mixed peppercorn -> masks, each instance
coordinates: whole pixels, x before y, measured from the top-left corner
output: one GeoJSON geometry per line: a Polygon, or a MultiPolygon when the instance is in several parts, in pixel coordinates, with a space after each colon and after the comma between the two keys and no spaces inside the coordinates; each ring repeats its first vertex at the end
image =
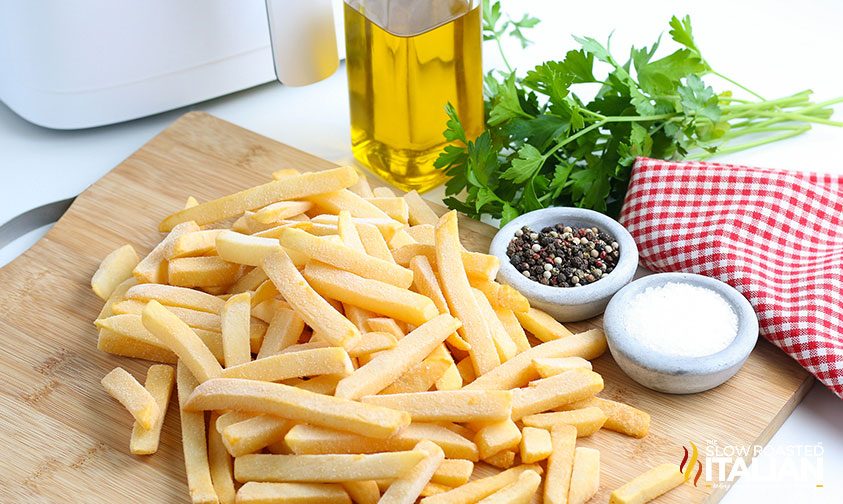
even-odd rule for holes
{"type": "Polygon", "coordinates": [[[578,287],[595,282],[611,272],[617,264],[620,252],[618,244],[612,236],[597,227],[574,228],[558,224],[536,232],[526,226],[516,231],[507,248],[507,255],[512,265],[524,276],[545,285],[557,287],[578,287]]]}

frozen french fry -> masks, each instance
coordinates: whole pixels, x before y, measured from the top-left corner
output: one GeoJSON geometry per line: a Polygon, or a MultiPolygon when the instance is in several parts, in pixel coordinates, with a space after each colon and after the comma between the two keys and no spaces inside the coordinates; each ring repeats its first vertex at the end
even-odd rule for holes
{"type": "Polygon", "coordinates": [[[365,199],[350,191],[346,190],[339,190],[334,192],[324,193],[307,198],[309,200],[315,203],[319,208],[332,214],[337,215],[344,210],[349,212],[353,217],[360,218],[369,218],[394,220],[376,206],[365,199]]]}
{"type": "Polygon", "coordinates": [[[219,433],[223,432],[225,428],[236,423],[240,422],[259,416],[259,414],[243,411],[237,411],[233,410],[219,415],[214,423],[212,423],[212,428],[215,428],[219,433]]]}
{"type": "Polygon", "coordinates": [[[585,504],[595,495],[599,488],[600,478],[600,453],[597,449],[582,447],[576,447],[575,452],[573,466],[567,504],[585,504]]]}
{"type": "MultiPolygon", "coordinates": [[[[480,281],[489,281],[494,279],[500,267],[500,262],[496,256],[462,250],[460,245],[460,258],[468,278],[480,281]]],[[[421,255],[426,256],[433,266],[438,268],[435,246],[417,243],[405,232],[407,240],[413,240],[399,245],[394,238],[389,244],[393,252],[393,257],[396,263],[403,266],[408,265],[412,258],[421,255]]]]}
{"type": "Polygon", "coordinates": [[[112,397],[121,403],[143,429],[150,430],[154,427],[164,413],[151,393],[146,389],[130,374],[122,368],[117,367],[102,378],[101,384],[112,397]]]}
{"type": "Polygon", "coordinates": [[[222,371],[220,377],[274,382],[299,377],[329,374],[350,375],[354,369],[348,354],[340,347],[326,347],[286,353],[281,353],[241,364],[228,367],[222,371]]]}
{"type": "MultiPolygon", "coordinates": [[[[440,313],[450,313],[447,302],[429,260],[424,255],[413,258],[408,265],[413,273],[413,288],[419,293],[431,299],[440,313]]],[[[447,340],[450,345],[457,349],[466,351],[470,349],[470,345],[455,332],[447,340]]]]}
{"type": "Polygon", "coordinates": [[[105,257],[91,279],[91,285],[94,293],[102,299],[107,300],[111,295],[119,284],[132,277],[132,272],[139,262],[139,258],[133,247],[127,244],[113,251],[105,257]]]}
{"type": "Polygon", "coordinates": [[[384,186],[372,188],[372,195],[367,198],[381,198],[396,197],[396,192],[388,187],[384,186]]]}
{"type": "Polygon", "coordinates": [[[144,257],[134,268],[132,274],[139,284],[150,283],[158,284],[167,282],[167,263],[166,258],[170,256],[172,248],[176,239],[185,234],[195,232],[200,230],[199,226],[194,222],[188,220],[168,230],[169,234],[144,257]]]}
{"type": "Polygon", "coordinates": [[[342,482],[341,484],[343,488],[351,498],[354,503],[359,504],[377,504],[381,496],[379,488],[377,484],[373,479],[368,481],[352,481],[342,482]]]}
{"type": "MultiPolygon", "coordinates": [[[[110,331],[98,344],[103,351],[131,357],[135,356],[166,363],[175,363],[177,358],[175,354],[161,340],[154,336],[144,327],[141,314],[120,314],[96,321],[97,327],[110,331]],[[137,351],[146,356],[136,355],[137,351]],[[126,351],[130,353],[120,353],[126,351]]],[[[218,361],[222,361],[223,355],[221,336],[218,332],[192,328],[218,361]]]]}
{"type": "Polygon", "coordinates": [[[533,360],[533,365],[541,378],[546,378],[577,368],[592,369],[591,363],[587,360],[580,357],[574,356],[572,357],[548,358],[538,358],[533,360]]]}
{"type": "Polygon", "coordinates": [[[260,287],[268,278],[265,272],[259,267],[255,267],[246,273],[241,277],[232,285],[229,288],[229,293],[234,294],[250,291],[254,291],[260,287]]]}
{"type": "Polygon", "coordinates": [[[459,322],[448,314],[442,314],[425,323],[397,342],[396,346],[379,354],[365,365],[359,368],[338,384],[336,395],[343,398],[356,399],[368,394],[376,394],[394,382],[413,365],[421,361],[428,355],[459,326],[459,322]]]}
{"type": "Polygon", "coordinates": [[[521,474],[527,471],[532,471],[542,475],[542,469],[537,465],[521,465],[504,471],[492,476],[471,481],[466,484],[447,492],[428,497],[422,499],[421,504],[473,504],[518,480],[521,474]]]}
{"type": "Polygon", "coordinates": [[[641,438],[647,435],[649,430],[650,418],[649,414],[627,404],[597,397],[587,399],[567,404],[561,406],[555,409],[562,411],[591,407],[593,406],[601,409],[607,417],[605,422],[603,428],[625,434],[632,437],[641,438]]]}
{"type": "Polygon", "coordinates": [[[393,481],[380,500],[380,504],[415,504],[424,487],[428,484],[433,474],[444,459],[444,453],[440,447],[434,443],[426,440],[419,442],[413,450],[422,452],[426,455],[419,463],[393,481]]]}
{"type": "Polygon", "coordinates": [[[273,180],[280,180],[295,176],[300,175],[300,171],[294,168],[283,168],[278,170],[273,171],[271,175],[273,180]]]}
{"type": "Polygon", "coordinates": [[[585,408],[567,411],[535,414],[526,416],[521,419],[524,425],[547,429],[551,429],[554,425],[565,424],[574,426],[577,430],[577,437],[587,437],[598,431],[604,424],[607,418],[606,414],[598,407],[587,407],[585,408]]]}
{"type": "Polygon", "coordinates": [[[479,421],[499,421],[508,418],[512,411],[512,391],[484,391],[450,390],[384,395],[369,395],[361,398],[362,403],[378,405],[407,412],[412,416],[413,421],[424,422],[436,422],[447,421],[456,422],[479,421]]]}
{"type": "Polygon", "coordinates": [[[546,342],[567,337],[573,335],[570,331],[548,314],[536,308],[531,307],[527,312],[516,312],[516,315],[523,328],[532,334],[541,341],[546,342]]]}
{"type": "Polygon", "coordinates": [[[472,461],[463,459],[446,459],[441,462],[431,478],[431,482],[452,487],[457,487],[468,482],[474,469],[474,464],[472,461]]]}
{"type": "Polygon", "coordinates": [[[392,218],[407,225],[409,217],[409,208],[405,199],[394,196],[382,197],[377,197],[367,198],[367,201],[371,203],[392,218]]]}
{"type": "Polygon", "coordinates": [[[435,252],[439,277],[442,283],[442,288],[452,313],[463,323],[460,333],[471,347],[469,354],[476,373],[480,376],[501,364],[490,329],[471,290],[460,255],[462,248],[459,241],[456,213],[452,211],[442,217],[436,227],[436,243],[435,252]]]}
{"type": "Polygon", "coordinates": [[[241,482],[253,481],[276,482],[328,482],[361,481],[377,479],[395,479],[404,475],[425,458],[426,452],[419,450],[369,454],[280,455],[260,454],[244,455],[235,459],[235,478],[241,482]]]}
{"type": "Polygon", "coordinates": [[[383,438],[391,436],[410,423],[410,417],[408,413],[383,407],[375,407],[336,397],[328,396],[281,384],[249,380],[220,378],[208,381],[199,386],[185,405],[190,411],[231,409],[276,415],[293,421],[310,423],[315,425],[358,433],[374,438],[383,438]]]}
{"type": "Polygon", "coordinates": [[[278,353],[289,346],[296,344],[304,328],[304,322],[300,316],[292,310],[287,308],[280,308],[273,316],[268,327],[259,351],[257,354],[257,359],[261,359],[278,353]]]}
{"type": "Polygon", "coordinates": [[[169,261],[175,258],[188,257],[192,257],[208,255],[216,250],[216,237],[222,231],[219,229],[208,229],[184,234],[176,238],[167,258],[169,261]]]}
{"type": "Polygon", "coordinates": [[[314,205],[308,201],[280,201],[282,202],[273,203],[258,210],[252,215],[252,219],[261,224],[272,224],[282,220],[291,218],[309,211],[314,205]]]}
{"type": "MultiPolygon", "coordinates": [[[[167,306],[167,309],[192,328],[220,333],[221,329],[221,319],[219,315],[192,309],[179,307],[167,306]]],[[[129,299],[115,303],[112,307],[112,311],[118,315],[140,315],[145,307],[147,302],[129,299]]]]}
{"type": "Polygon", "coordinates": [[[112,306],[118,302],[122,301],[125,294],[128,290],[130,288],[137,284],[137,280],[133,277],[130,277],[116,286],[104,304],[97,317],[94,322],[108,317],[112,315],[112,306]]]}
{"type": "Polygon", "coordinates": [[[501,363],[504,362],[515,356],[518,352],[515,342],[511,338],[484,294],[480,291],[476,289],[472,289],[472,293],[476,300],[481,315],[486,321],[501,363]]]}
{"type": "Polygon", "coordinates": [[[286,253],[282,250],[270,256],[264,261],[263,268],[278,290],[308,325],[328,339],[331,344],[348,348],[353,348],[360,339],[360,333],[357,328],[308,285],[286,253]]]}
{"type": "Polygon", "coordinates": [[[513,390],[512,416],[513,420],[518,420],[528,415],[551,409],[560,405],[584,399],[593,396],[601,391],[604,385],[602,377],[598,374],[592,371],[584,369],[576,369],[545,379],[537,386],[513,390]]]}
{"type": "Polygon", "coordinates": [[[547,463],[547,473],[545,477],[544,494],[544,502],[548,504],[567,504],[575,452],[577,430],[571,425],[555,425],[551,431],[552,450],[547,463]]]}
{"type": "Polygon", "coordinates": [[[311,262],[306,267],[303,274],[311,286],[323,296],[416,325],[420,325],[433,318],[439,313],[430,299],[420,294],[383,282],[362,277],[321,263],[311,262]]]}
{"type": "Polygon", "coordinates": [[[503,450],[511,449],[517,447],[521,440],[521,433],[519,429],[512,420],[506,419],[499,421],[490,423],[478,430],[474,438],[475,443],[479,448],[480,456],[483,460],[496,454],[503,450]]]}
{"type": "Polygon", "coordinates": [[[426,245],[435,245],[435,225],[423,224],[425,225],[418,225],[412,226],[406,229],[407,234],[417,242],[426,245]]]}
{"type": "Polygon", "coordinates": [[[389,333],[383,332],[367,332],[362,335],[360,342],[353,348],[349,350],[348,355],[351,357],[355,357],[391,349],[395,347],[397,343],[396,337],[389,333]]]}
{"type": "Polygon", "coordinates": [[[423,488],[419,496],[423,498],[426,497],[443,493],[452,489],[452,487],[436,483],[431,481],[423,488]]]}
{"type": "MultiPolygon", "coordinates": [[[[334,374],[332,375],[323,375],[315,376],[305,380],[301,379],[298,379],[294,386],[312,392],[327,395],[334,395],[338,383],[344,376],[334,374]]],[[[289,382],[295,381],[294,379],[289,382]]]]}
{"type": "Polygon", "coordinates": [[[375,439],[347,432],[300,424],[295,426],[287,433],[285,440],[294,453],[303,454],[354,453],[373,453],[387,451],[410,450],[421,440],[429,440],[437,444],[449,458],[478,461],[478,451],[476,445],[470,440],[438,424],[430,423],[412,423],[390,438],[382,439],[375,439]]]}
{"type": "Polygon", "coordinates": [[[409,223],[414,226],[419,225],[427,225],[434,226],[437,224],[439,217],[422,198],[417,191],[413,190],[403,195],[409,207],[409,223]]]}
{"type": "Polygon", "coordinates": [[[366,320],[366,325],[369,331],[384,332],[391,334],[396,337],[397,340],[401,339],[405,336],[405,332],[394,319],[387,317],[375,317],[366,320]]]}
{"type": "Polygon", "coordinates": [[[144,428],[137,420],[133,426],[130,443],[130,452],[137,455],[146,455],[155,453],[159,447],[160,434],[175,380],[175,372],[171,366],[163,365],[153,365],[148,369],[144,387],[154,399],[160,412],[156,421],[148,428],[144,428]]]}
{"type": "Polygon", "coordinates": [[[215,504],[219,502],[211,477],[208,455],[205,417],[203,412],[193,412],[185,410],[185,403],[191,395],[198,383],[186,365],[179,361],[177,368],[177,393],[179,400],[182,443],[188,485],[191,501],[195,504],[215,504]]]}
{"type": "Polygon", "coordinates": [[[493,280],[482,280],[475,278],[470,278],[472,287],[482,291],[492,306],[496,309],[504,308],[517,312],[526,312],[530,309],[529,301],[520,292],[508,285],[499,283],[493,280]]]}
{"type": "Polygon", "coordinates": [[[525,471],[519,475],[518,480],[504,487],[478,502],[478,504],[528,504],[531,500],[536,492],[541,482],[541,476],[534,471],[525,471]]]}
{"type": "Polygon", "coordinates": [[[366,253],[371,256],[394,264],[394,259],[383,236],[375,225],[363,223],[356,224],[357,230],[364,247],[366,253]]]}
{"type": "Polygon", "coordinates": [[[483,462],[501,469],[506,469],[510,468],[514,465],[516,454],[514,450],[503,450],[483,459],[483,462]]]}
{"type": "Polygon", "coordinates": [[[97,346],[98,350],[115,355],[142,359],[160,363],[175,364],[178,359],[176,355],[162,344],[150,334],[147,333],[147,340],[130,335],[122,334],[109,329],[101,328],[98,333],[97,346]]]}
{"type": "Polygon", "coordinates": [[[665,463],[650,469],[613,491],[610,496],[609,504],[643,504],[650,501],[679,486],[684,482],[684,475],[677,464],[665,463]]]}
{"type": "Polygon", "coordinates": [[[458,371],[459,372],[463,382],[467,385],[474,381],[476,378],[476,374],[472,363],[470,357],[467,357],[462,360],[458,362],[456,366],[458,371]]]}
{"type": "Polygon", "coordinates": [[[348,495],[341,485],[337,484],[307,483],[293,483],[247,482],[238,490],[236,500],[237,504],[273,504],[277,503],[300,504],[351,504],[352,502],[348,495]]]}
{"type": "Polygon", "coordinates": [[[237,457],[256,452],[273,443],[284,439],[285,434],[293,427],[292,422],[270,415],[260,415],[229,425],[222,430],[222,441],[229,454],[233,457],[237,457]]]}
{"type": "MultiPolygon", "coordinates": [[[[369,224],[377,227],[387,242],[391,244],[391,240],[395,234],[404,228],[403,224],[388,217],[378,218],[373,218],[357,217],[352,214],[352,220],[356,225],[363,224],[369,224]]],[[[338,234],[338,215],[320,214],[311,219],[311,226],[306,230],[312,234],[320,236],[333,235],[338,234]]]]}
{"type": "Polygon", "coordinates": [[[125,299],[138,300],[146,302],[154,300],[166,306],[181,307],[216,314],[220,312],[224,304],[223,300],[215,296],[199,291],[187,288],[158,284],[147,283],[133,286],[126,291],[125,299]]]}
{"type": "MultiPolygon", "coordinates": [[[[261,266],[266,258],[282,249],[278,239],[246,235],[229,230],[224,230],[217,236],[216,245],[218,256],[228,262],[253,266],[261,266]]],[[[303,265],[307,259],[303,255],[289,252],[290,257],[297,266],[303,265]]]]}
{"type": "Polygon", "coordinates": [[[258,209],[279,201],[308,198],[313,195],[338,191],[354,184],[358,177],[353,167],[341,167],[334,169],[302,174],[274,181],[176,212],[163,220],[159,227],[162,232],[170,231],[176,225],[183,222],[194,221],[200,225],[208,224],[237,216],[248,210],[258,209]]]}
{"type": "Polygon", "coordinates": [[[188,368],[194,377],[201,382],[219,376],[222,371],[220,364],[208,348],[195,332],[175,315],[156,301],[150,301],[144,309],[142,316],[142,321],[146,329],[173,351],[188,368]]]}
{"type": "Polygon", "coordinates": [[[525,352],[532,347],[520,323],[512,310],[507,308],[495,308],[494,312],[506,332],[515,345],[517,353],[525,352]]]}
{"type": "Polygon", "coordinates": [[[221,329],[225,367],[231,367],[250,362],[251,358],[250,329],[250,321],[251,317],[250,310],[250,293],[241,293],[228,298],[220,314],[221,320],[221,329]]]}
{"type": "Polygon", "coordinates": [[[524,386],[539,376],[532,363],[533,358],[578,356],[588,359],[593,359],[603,354],[607,347],[606,341],[602,330],[594,329],[566,338],[543,343],[517,355],[508,361],[484,375],[479,377],[465,388],[472,389],[507,390],[524,386]]]}
{"type": "Polygon", "coordinates": [[[349,190],[354,193],[363,198],[374,197],[374,193],[369,182],[365,173],[360,173],[358,180],[356,183],[349,187],[349,190]]]}
{"type": "MultiPolygon", "coordinates": [[[[427,391],[437,382],[452,364],[452,361],[442,355],[438,352],[433,351],[430,355],[420,362],[412,366],[406,371],[394,382],[379,393],[383,394],[390,394],[427,391]]],[[[438,350],[442,348],[440,344],[433,350],[438,350]]]]}
{"type": "Polygon", "coordinates": [[[522,437],[520,445],[520,455],[522,463],[534,463],[546,459],[552,451],[552,445],[550,431],[545,429],[526,426],[522,430],[522,437]]]}
{"type": "MultiPolygon", "coordinates": [[[[220,504],[235,504],[236,494],[234,483],[232,458],[226,450],[219,432],[215,428],[211,427],[208,430],[208,455],[209,469],[213,487],[218,497],[220,504]]],[[[211,425],[212,427],[218,415],[211,415],[211,425]]]]}

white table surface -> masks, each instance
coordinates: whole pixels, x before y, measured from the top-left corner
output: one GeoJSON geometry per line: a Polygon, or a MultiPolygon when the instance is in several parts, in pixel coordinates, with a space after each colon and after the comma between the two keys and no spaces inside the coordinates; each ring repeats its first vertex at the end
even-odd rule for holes
{"type": "MultiPolygon", "coordinates": [[[[843,46],[843,4],[834,0],[793,2],[775,1],[731,1],[569,2],[509,0],[506,10],[527,9],[544,21],[529,34],[537,43],[522,51],[516,44],[507,44],[509,59],[520,69],[549,58],[558,58],[574,46],[568,34],[589,35],[602,40],[614,28],[613,46],[618,55],[631,44],[649,45],[659,32],[666,32],[669,15],[691,13],[698,43],[705,57],[720,71],[771,98],[811,88],[819,101],[843,95],[843,70],[838,53],[843,46]]],[[[122,124],[81,131],[53,131],[30,125],[0,103],[0,224],[27,209],[81,192],[187,110],[203,110],[267,136],[337,162],[351,162],[345,75],[342,69],[327,81],[299,89],[269,84],[179,110],[122,124]]],[[[755,460],[754,467],[762,470],[739,479],[722,502],[730,504],[761,501],[779,503],[843,503],[843,402],[817,383],[768,445],[777,450],[821,443],[824,449],[822,482],[779,472],[783,464],[799,464],[799,458],[765,453],[755,460]]],[[[802,137],[722,158],[731,161],[764,166],[843,173],[843,129],[820,126],[802,137]]],[[[0,250],[0,265],[5,264],[35,242],[48,228],[43,228],[0,250]]],[[[486,46],[485,63],[490,68],[500,63],[493,47],[486,46]]],[[[441,197],[441,189],[427,194],[433,200],[441,197]]],[[[837,107],[837,120],[843,120],[843,107],[837,107]]]]}

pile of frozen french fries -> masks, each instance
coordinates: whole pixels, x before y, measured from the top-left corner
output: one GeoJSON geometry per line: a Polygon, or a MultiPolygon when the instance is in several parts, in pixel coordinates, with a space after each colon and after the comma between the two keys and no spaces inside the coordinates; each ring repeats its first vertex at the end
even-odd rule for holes
{"type": "MultiPolygon", "coordinates": [[[[189,495],[193,503],[416,503],[433,504],[530,502],[537,493],[549,504],[587,502],[599,489],[600,459],[598,450],[576,446],[577,439],[605,428],[638,438],[648,434],[649,415],[628,405],[598,397],[604,382],[589,363],[607,349],[600,329],[573,334],[510,287],[495,282],[499,259],[462,248],[454,211],[440,217],[414,192],[399,196],[384,188],[372,188],[351,166],[310,173],[281,169],[268,183],[201,204],[191,197],[186,205],[160,222],[166,237],[141,260],[129,244],[107,255],[92,279],[93,291],[106,301],[95,323],[99,330],[98,348],[108,353],[153,361],[142,384],[121,367],[102,378],[103,387],[135,417],[129,451],[139,455],[155,454],[172,389],[176,384],[189,495]],[[501,469],[498,474],[479,478],[474,464],[482,462],[501,469]]],[[[613,503],[642,503],[683,482],[677,465],[659,466],[614,492],[613,503]]]]}

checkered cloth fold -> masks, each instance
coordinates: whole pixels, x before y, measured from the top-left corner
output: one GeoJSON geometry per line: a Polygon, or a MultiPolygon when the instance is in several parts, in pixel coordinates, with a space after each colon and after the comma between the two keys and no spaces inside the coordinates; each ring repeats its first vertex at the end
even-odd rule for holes
{"type": "Polygon", "coordinates": [[[634,166],[620,221],[630,231],[639,247],[642,265],[656,272],[679,271],[696,273],[717,278],[733,286],[750,301],[759,317],[761,334],[796,360],[836,394],[843,399],[843,177],[704,162],[670,162],[639,157],[634,166]]]}

